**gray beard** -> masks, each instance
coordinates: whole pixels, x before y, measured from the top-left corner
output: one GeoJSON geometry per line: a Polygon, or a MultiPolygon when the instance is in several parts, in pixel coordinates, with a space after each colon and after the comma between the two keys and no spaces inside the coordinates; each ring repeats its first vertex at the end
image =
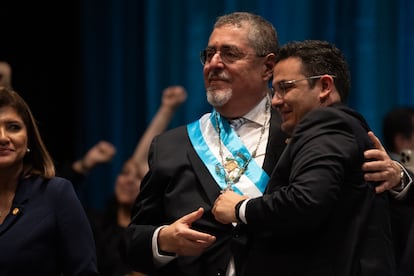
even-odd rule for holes
{"type": "Polygon", "coordinates": [[[217,90],[209,88],[208,90],[207,88],[207,101],[214,107],[220,107],[224,105],[231,99],[232,95],[232,90],[231,88],[223,90],[217,90]]]}

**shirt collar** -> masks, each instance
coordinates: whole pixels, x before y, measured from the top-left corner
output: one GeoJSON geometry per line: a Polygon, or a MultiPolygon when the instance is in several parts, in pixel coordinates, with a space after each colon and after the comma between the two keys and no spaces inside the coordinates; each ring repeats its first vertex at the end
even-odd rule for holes
{"type": "Polygon", "coordinates": [[[243,117],[247,119],[252,122],[259,124],[261,127],[265,123],[264,120],[266,116],[265,112],[267,103],[268,101],[270,105],[270,100],[268,95],[265,95],[267,96],[263,98],[258,105],[257,105],[251,110],[246,114],[243,117]]]}

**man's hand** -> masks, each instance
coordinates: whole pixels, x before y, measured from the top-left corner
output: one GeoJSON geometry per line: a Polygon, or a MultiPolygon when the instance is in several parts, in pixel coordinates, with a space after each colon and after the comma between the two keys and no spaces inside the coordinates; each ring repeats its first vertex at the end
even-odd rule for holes
{"type": "Polygon", "coordinates": [[[216,220],[224,224],[228,224],[233,222],[237,222],[237,219],[235,215],[235,208],[236,204],[242,200],[246,199],[247,197],[238,194],[232,191],[226,191],[220,195],[216,200],[212,209],[212,212],[216,220]]]}
{"type": "Polygon", "coordinates": [[[368,150],[364,152],[364,155],[367,160],[371,160],[373,161],[368,161],[363,164],[362,169],[365,172],[364,177],[366,181],[377,182],[378,184],[376,187],[376,192],[380,193],[393,188],[400,184],[400,180],[401,168],[396,162],[391,159],[382,145],[380,141],[374,134],[371,130],[368,134],[375,146],[375,149],[368,150]]]}
{"type": "Polygon", "coordinates": [[[160,250],[177,254],[183,256],[195,256],[200,254],[216,240],[215,236],[191,229],[192,223],[201,218],[204,212],[203,208],[199,208],[199,209],[182,217],[173,223],[161,229],[158,236],[158,245],[160,250]]]}

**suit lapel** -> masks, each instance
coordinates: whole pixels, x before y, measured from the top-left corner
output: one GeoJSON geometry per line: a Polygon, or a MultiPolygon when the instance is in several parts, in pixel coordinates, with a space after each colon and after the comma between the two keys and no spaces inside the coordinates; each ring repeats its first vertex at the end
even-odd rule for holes
{"type": "Polygon", "coordinates": [[[220,192],[220,188],[213,178],[212,177],[207,169],[192,146],[191,145],[191,149],[189,152],[189,158],[190,162],[194,169],[195,174],[204,190],[211,204],[213,204],[220,192]]]}
{"type": "Polygon", "coordinates": [[[287,136],[280,128],[281,120],[280,116],[278,112],[272,109],[272,118],[271,116],[269,135],[266,151],[266,154],[263,166],[263,168],[268,174],[270,176],[283,151],[287,144],[285,143],[287,136]]]}
{"type": "Polygon", "coordinates": [[[11,211],[3,222],[0,226],[0,236],[5,232],[13,225],[23,216],[24,212],[24,207],[28,202],[32,195],[39,186],[43,180],[40,177],[35,180],[31,178],[25,179],[20,181],[17,188],[11,211]]]}

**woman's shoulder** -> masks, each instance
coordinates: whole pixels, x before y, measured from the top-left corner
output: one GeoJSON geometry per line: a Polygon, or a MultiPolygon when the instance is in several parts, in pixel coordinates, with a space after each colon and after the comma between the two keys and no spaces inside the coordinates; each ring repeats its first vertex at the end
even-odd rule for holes
{"type": "Polygon", "coordinates": [[[51,178],[47,181],[51,184],[59,184],[66,185],[71,184],[71,181],[68,179],[63,177],[57,176],[51,178]]]}
{"type": "Polygon", "coordinates": [[[75,194],[74,188],[70,180],[69,180],[65,178],[55,176],[55,177],[50,178],[46,179],[42,177],[38,176],[40,177],[33,178],[30,180],[35,189],[36,187],[42,190],[48,194],[60,195],[69,194],[75,194]]]}
{"type": "Polygon", "coordinates": [[[22,199],[27,198],[36,198],[40,197],[48,201],[55,202],[56,204],[60,204],[72,198],[76,198],[77,196],[73,187],[70,181],[64,178],[60,177],[44,178],[40,176],[33,176],[22,180],[19,186],[19,193],[22,199]]]}

